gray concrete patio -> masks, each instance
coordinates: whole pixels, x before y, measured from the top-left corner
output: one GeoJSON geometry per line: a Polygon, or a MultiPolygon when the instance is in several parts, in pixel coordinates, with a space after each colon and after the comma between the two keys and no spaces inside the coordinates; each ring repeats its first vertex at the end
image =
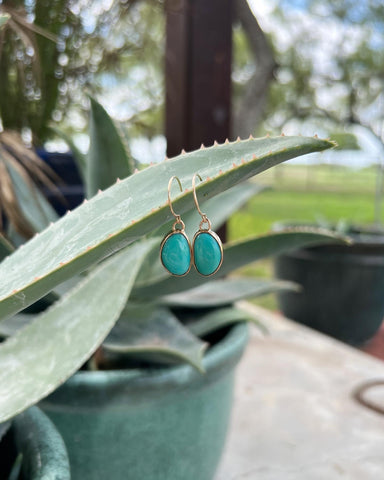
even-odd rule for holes
{"type": "MultiPolygon", "coordinates": [[[[247,304],[247,308],[266,325],[270,332],[268,336],[261,336],[256,328],[252,326],[250,342],[238,369],[234,408],[226,448],[215,480],[328,480],[339,479],[376,480],[384,478],[384,416],[361,405],[353,398],[353,391],[364,382],[377,379],[384,379],[384,362],[270,312],[247,304]]],[[[378,387],[366,395],[384,407],[384,387],[378,387]]]]}

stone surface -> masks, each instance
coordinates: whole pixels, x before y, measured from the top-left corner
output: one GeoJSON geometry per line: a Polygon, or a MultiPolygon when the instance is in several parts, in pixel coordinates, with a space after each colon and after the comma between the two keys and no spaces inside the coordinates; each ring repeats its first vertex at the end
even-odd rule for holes
{"type": "MultiPolygon", "coordinates": [[[[245,355],[238,368],[234,410],[225,452],[215,480],[374,480],[384,477],[384,417],[360,405],[355,399],[353,393],[364,382],[377,379],[384,379],[384,363],[344,344],[257,307],[250,310],[268,328],[269,334],[263,337],[254,329],[245,355]]],[[[370,393],[382,406],[384,401],[383,389],[378,388],[370,393]]]]}
{"type": "Polygon", "coordinates": [[[161,259],[164,266],[171,274],[179,276],[185,275],[189,271],[191,264],[191,254],[190,245],[186,237],[181,232],[176,232],[169,236],[162,247],[161,254],[161,259]]]}
{"type": "Polygon", "coordinates": [[[197,235],[195,238],[193,246],[194,260],[195,266],[198,272],[203,275],[211,275],[217,270],[221,263],[222,259],[222,252],[218,242],[214,236],[207,232],[204,232],[197,235]]]}

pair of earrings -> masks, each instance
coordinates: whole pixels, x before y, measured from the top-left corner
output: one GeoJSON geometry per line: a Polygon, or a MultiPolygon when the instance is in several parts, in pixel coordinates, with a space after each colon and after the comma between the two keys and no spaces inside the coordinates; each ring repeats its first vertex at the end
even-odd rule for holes
{"type": "Polygon", "coordinates": [[[172,181],[177,180],[181,191],[183,191],[179,178],[174,176],[169,180],[168,187],[168,204],[172,214],[175,218],[171,231],[164,238],[160,247],[160,259],[165,269],[171,274],[175,276],[184,276],[190,271],[192,264],[201,275],[208,276],[212,275],[218,271],[223,261],[223,249],[221,241],[217,234],[211,230],[211,223],[205,214],[201,210],[197,199],[195,182],[197,177],[202,181],[200,175],[196,173],[193,177],[192,183],[194,199],[196,207],[202,219],[199,225],[199,229],[195,234],[193,239],[192,246],[185,232],[185,225],[180,215],[175,213],[172,206],[170,191],[171,191],[172,181]]]}

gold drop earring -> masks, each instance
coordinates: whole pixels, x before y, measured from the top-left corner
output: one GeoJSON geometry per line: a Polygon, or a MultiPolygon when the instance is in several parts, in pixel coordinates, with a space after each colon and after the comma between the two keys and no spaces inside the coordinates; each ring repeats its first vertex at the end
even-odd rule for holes
{"type": "Polygon", "coordinates": [[[172,214],[175,218],[171,231],[163,239],[160,246],[160,259],[165,269],[171,274],[175,276],[184,276],[190,271],[192,262],[192,254],[190,242],[185,232],[185,225],[180,216],[174,212],[171,200],[171,189],[173,180],[176,179],[182,192],[182,186],[178,177],[174,176],[170,178],[168,185],[168,204],[172,214]]]}
{"type": "Polygon", "coordinates": [[[218,235],[211,230],[211,223],[206,214],[201,211],[197,198],[196,189],[196,176],[202,181],[201,176],[197,173],[195,173],[192,180],[193,194],[196,207],[202,219],[199,225],[199,230],[195,233],[192,246],[193,258],[193,262],[197,272],[204,276],[210,276],[216,273],[222,265],[223,259],[223,250],[222,243],[218,235]]]}

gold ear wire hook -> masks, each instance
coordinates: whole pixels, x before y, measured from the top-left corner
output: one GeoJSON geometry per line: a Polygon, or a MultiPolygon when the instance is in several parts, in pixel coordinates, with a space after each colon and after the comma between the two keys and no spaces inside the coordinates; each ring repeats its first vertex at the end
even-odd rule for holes
{"type": "Polygon", "coordinates": [[[170,192],[171,192],[172,183],[174,179],[176,179],[179,185],[181,193],[183,191],[181,183],[178,177],[176,176],[174,176],[170,178],[168,185],[168,204],[172,214],[178,220],[180,220],[180,215],[175,213],[175,212],[173,209],[170,192]]]}
{"type": "Polygon", "coordinates": [[[201,211],[197,198],[196,189],[196,177],[197,177],[202,181],[203,181],[201,177],[198,173],[195,173],[193,177],[192,182],[194,201],[197,209],[202,218],[202,222],[200,223],[200,227],[201,229],[203,224],[207,224],[208,226],[208,230],[212,229],[211,228],[211,223],[207,217],[207,215],[201,211]]]}
{"type": "Polygon", "coordinates": [[[199,213],[203,218],[207,216],[201,211],[197,198],[196,189],[196,177],[198,177],[202,182],[202,180],[201,176],[197,173],[195,173],[192,180],[193,193],[194,199],[195,204],[197,209],[199,213]]]}

